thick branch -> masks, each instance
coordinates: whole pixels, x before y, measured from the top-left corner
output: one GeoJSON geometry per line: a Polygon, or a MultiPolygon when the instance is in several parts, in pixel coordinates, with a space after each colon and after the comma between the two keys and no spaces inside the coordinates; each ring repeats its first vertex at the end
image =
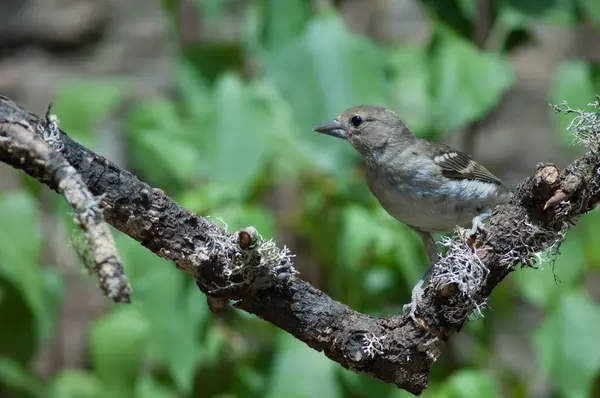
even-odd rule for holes
{"type": "MultiPolygon", "coordinates": [[[[448,252],[438,265],[417,310],[418,324],[403,316],[376,318],[359,313],[333,299],[296,276],[288,250],[279,250],[272,241],[260,241],[256,232],[248,229],[230,234],[201,217],[187,211],[163,193],[138,180],[135,176],[78,144],[61,131],[62,154],[77,171],[93,194],[103,196],[102,203],[107,221],[160,256],[174,261],[179,268],[196,278],[198,286],[214,303],[235,300],[235,307],[256,315],[280,327],[348,369],[369,374],[418,395],[426,388],[430,368],[440,355],[446,342],[460,329],[473,309],[481,308],[494,287],[520,263],[531,264],[539,251],[559,245],[566,231],[566,225],[593,208],[600,198],[600,177],[597,172],[600,161],[598,153],[591,151],[560,172],[553,165],[539,166],[537,174],[520,183],[510,204],[495,208],[486,233],[474,242],[458,239],[447,242],[448,252]],[[555,194],[567,193],[557,205],[555,194]]],[[[0,149],[0,160],[20,169],[56,190],[56,185],[46,169],[38,164],[21,161],[19,156],[0,149]]],[[[41,119],[20,109],[7,99],[0,99],[0,119],[38,125],[41,119]]]]}

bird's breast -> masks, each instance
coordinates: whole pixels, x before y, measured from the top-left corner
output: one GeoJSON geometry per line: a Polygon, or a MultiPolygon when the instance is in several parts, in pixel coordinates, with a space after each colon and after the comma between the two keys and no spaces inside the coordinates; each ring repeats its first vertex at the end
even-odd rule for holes
{"type": "Polygon", "coordinates": [[[486,207],[493,206],[499,202],[498,193],[498,187],[494,184],[469,180],[444,180],[425,168],[410,170],[405,170],[391,173],[381,169],[369,170],[367,174],[367,181],[371,191],[385,210],[393,217],[401,222],[428,232],[445,232],[453,230],[457,226],[470,226],[472,219],[483,212],[486,207]]]}

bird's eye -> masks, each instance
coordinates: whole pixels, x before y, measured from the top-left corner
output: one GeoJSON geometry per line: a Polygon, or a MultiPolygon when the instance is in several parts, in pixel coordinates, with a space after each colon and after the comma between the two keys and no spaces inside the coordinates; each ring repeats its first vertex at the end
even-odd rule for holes
{"type": "Polygon", "coordinates": [[[350,121],[354,127],[358,127],[363,121],[361,117],[357,115],[355,116],[353,116],[350,121]]]}

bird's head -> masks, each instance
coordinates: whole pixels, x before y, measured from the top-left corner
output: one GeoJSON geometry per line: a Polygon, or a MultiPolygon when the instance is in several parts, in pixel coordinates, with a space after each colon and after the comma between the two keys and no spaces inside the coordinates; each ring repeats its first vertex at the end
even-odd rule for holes
{"type": "Polygon", "coordinates": [[[345,111],[338,117],[315,127],[313,130],[320,133],[344,139],[350,142],[354,148],[366,158],[372,158],[378,150],[380,151],[387,146],[391,141],[395,146],[413,135],[396,113],[384,107],[367,105],[361,105],[349,109],[345,111]]]}

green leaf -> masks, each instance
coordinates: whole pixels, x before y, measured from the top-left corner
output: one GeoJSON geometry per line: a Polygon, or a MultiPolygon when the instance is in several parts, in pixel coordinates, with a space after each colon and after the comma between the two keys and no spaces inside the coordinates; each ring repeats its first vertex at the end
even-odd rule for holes
{"type": "Polygon", "coordinates": [[[55,376],[52,385],[52,398],[99,398],[103,397],[103,387],[94,374],[79,370],[63,370],[55,376]]]}
{"type": "Polygon", "coordinates": [[[95,141],[92,134],[98,123],[112,111],[119,103],[125,94],[127,87],[123,81],[116,79],[99,79],[95,80],[72,80],[67,85],[62,85],[53,104],[53,113],[59,115],[60,127],[78,141],[87,146],[92,146],[95,141]]]}
{"type": "Polygon", "coordinates": [[[390,55],[391,80],[389,84],[391,91],[393,108],[403,119],[407,125],[418,135],[428,130],[432,121],[430,116],[431,102],[429,91],[430,77],[428,68],[429,62],[425,50],[421,47],[405,45],[395,49],[390,55]]]}
{"type": "Polygon", "coordinates": [[[464,369],[454,373],[446,380],[439,393],[436,397],[443,398],[465,398],[480,397],[493,398],[500,397],[499,391],[499,387],[491,374],[483,371],[470,369],[464,369]]]}
{"type": "Polygon", "coordinates": [[[197,214],[221,214],[213,212],[215,208],[231,206],[242,206],[246,201],[245,197],[240,196],[239,187],[232,184],[226,181],[217,181],[211,180],[194,189],[187,189],[174,198],[185,208],[197,214]]]}
{"type": "Polygon", "coordinates": [[[276,51],[267,54],[266,65],[267,77],[275,84],[294,111],[293,124],[296,139],[294,145],[310,156],[311,163],[336,174],[344,174],[349,166],[354,162],[357,156],[351,148],[340,141],[312,132],[312,128],[318,124],[335,117],[348,108],[362,103],[383,104],[386,97],[385,66],[384,52],[372,42],[349,31],[340,16],[332,12],[327,12],[314,17],[309,23],[303,36],[276,51]]]}
{"type": "Polygon", "coordinates": [[[223,17],[226,10],[227,3],[232,1],[224,0],[199,0],[195,2],[200,5],[202,13],[201,14],[204,18],[204,22],[210,24],[214,27],[218,27],[218,22],[220,22],[223,17]]]}
{"type": "Polygon", "coordinates": [[[214,366],[218,364],[222,357],[223,351],[227,349],[228,343],[228,337],[219,329],[215,327],[209,327],[206,331],[203,341],[202,352],[202,364],[205,365],[214,366]]]}
{"type": "MultiPolygon", "coordinates": [[[[560,103],[566,101],[571,108],[578,109],[582,109],[595,99],[595,93],[589,65],[585,61],[579,60],[567,60],[559,66],[554,79],[550,95],[551,104],[555,105],[560,103]]],[[[556,127],[566,148],[573,148],[572,144],[573,140],[571,133],[565,131],[573,119],[573,115],[553,115],[556,127]]],[[[553,113],[552,109],[548,110],[553,113]]]]}
{"type": "MultiPolygon", "coordinates": [[[[136,299],[133,304],[134,307],[139,299],[143,301],[148,296],[156,295],[153,290],[159,287],[162,279],[174,273],[172,272],[173,264],[166,260],[159,257],[136,241],[119,231],[113,230],[117,246],[126,271],[136,292],[136,299]]],[[[180,286],[167,285],[171,290],[180,286]]]]}
{"type": "Polygon", "coordinates": [[[376,265],[370,265],[368,269],[365,272],[364,281],[365,291],[370,295],[374,295],[395,289],[396,284],[394,272],[389,268],[376,265]]]}
{"type": "Polygon", "coordinates": [[[589,268],[600,268],[600,245],[597,244],[600,238],[600,231],[597,227],[600,222],[600,212],[590,212],[583,218],[576,228],[582,231],[580,238],[583,245],[585,256],[585,263],[591,267],[589,268]]]}
{"type": "Polygon", "coordinates": [[[34,396],[40,397],[44,396],[45,388],[44,384],[30,373],[26,368],[15,361],[4,357],[0,357],[0,385],[10,388],[10,390],[16,391],[25,392],[34,396]]]}
{"type": "Polygon", "coordinates": [[[193,67],[191,63],[185,60],[181,60],[178,64],[174,76],[174,83],[176,84],[178,92],[181,96],[181,102],[188,116],[195,122],[201,121],[210,116],[211,112],[211,97],[212,93],[207,83],[201,75],[199,71],[193,67]]]}
{"type": "Polygon", "coordinates": [[[128,237],[119,233],[116,238],[119,250],[129,276],[136,291],[136,299],[132,306],[143,315],[148,327],[148,353],[153,360],[164,364],[171,374],[178,389],[184,392],[189,391],[193,383],[193,375],[198,362],[200,331],[209,318],[210,314],[203,297],[198,291],[193,281],[184,275],[174,272],[171,263],[158,257],[128,237]],[[155,294],[159,290],[161,294],[155,294]]]}
{"type": "Polygon", "coordinates": [[[90,345],[93,367],[97,375],[106,385],[119,394],[125,394],[133,390],[140,372],[142,361],[147,350],[147,345],[149,330],[147,320],[132,306],[121,306],[95,321],[90,330],[90,345]]]}
{"type": "MultiPolygon", "coordinates": [[[[398,397],[397,392],[402,391],[392,384],[381,381],[365,374],[359,374],[342,369],[340,369],[340,374],[341,378],[347,385],[347,390],[352,391],[353,395],[351,396],[362,397],[371,397],[386,398],[398,397]]],[[[402,396],[406,397],[414,396],[406,392],[407,395],[402,396]]]]}
{"type": "Polygon", "coordinates": [[[344,209],[342,219],[342,230],[338,246],[340,262],[350,269],[356,271],[368,250],[372,248],[373,243],[381,232],[381,227],[375,222],[373,214],[360,206],[350,205],[344,209]]]}
{"type": "Polygon", "coordinates": [[[411,290],[427,269],[427,261],[425,252],[425,248],[420,238],[406,225],[397,225],[398,231],[398,235],[397,242],[403,242],[400,244],[397,243],[396,258],[408,289],[411,290]]]}
{"type": "Polygon", "coordinates": [[[277,357],[273,366],[272,380],[269,384],[269,389],[265,397],[270,398],[277,398],[281,397],[292,398],[318,397],[341,398],[342,394],[336,376],[336,371],[339,366],[327,358],[323,353],[315,351],[288,334],[281,332],[279,336],[279,342],[277,352],[277,357]]]}
{"type": "MultiPolygon", "coordinates": [[[[244,199],[250,187],[260,178],[263,171],[272,158],[279,159],[274,166],[291,163],[292,169],[296,163],[297,152],[292,143],[294,124],[291,112],[281,97],[271,85],[262,81],[256,81],[251,84],[245,84],[234,74],[227,74],[218,79],[213,95],[202,111],[192,118],[194,123],[191,127],[195,132],[193,136],[193,145],[197,148],[200,158],[195,164],[204,175],[211,180],[211,184],[229,193],[234,192],[237,200],[244,199]]],[[[272,167],[279,172],[286,167],[272,167]]]]}
{"type": "Polygon", "coordinates": [[[38,339],[36,327],[36,314],[20,290],[9,280],[0,275],[0,319],[3,325],[10,325],[10,327],[0,327],[0,352],[4,356],[9,357],[17,362],[25,365],[32,359],[37,347],[38,339]]]}
{"type": "Polygon", "coordinates": [[[541,16],[548,12],[559,4],[561,0],[504,0],[505,6],[509,7],[521,13],[532,17],[536,17],[541,16]]]}
{"type": "Polygon", "coordinates": [[[561,245],[560,250],[561,254],[556,258],[554,265],[550,264],[543,264],[541,269],[533,269],[525,268],[517,272],[515,276],[524,298],[533,304],[543,308],[547,307],[559,296],[566,290],[575,286],[584,271],[585,260],[584,258],[582,241],[574,236],[568,239],[561,245]],[[554,273],[560,282],[556,283],[555,278],[554,273]]]}
{"type": "Polygon", "coordinates": [[[182,184],[188,182],[198,173],[199,155],[195,149],[186,140],[179,137],[175,137],[167,131],[147,130],[136,139],[142,153],[140,155],[148,157],[144,163],[149,167],[147,170],[148,175],[152,175],[159,170],[176,180],[182,184]]]}
{"type": "Polygon", "coordinates": [[[579,3],[583,9],[597,25],[600,25],[600,4],[598,1],[594,0],[579,0],[579,3]]]}
{"type": "Polygon", "coordinates": [[[284,1],[276,0],[268,0],[264,8],[266,14],[266,39],[267,47],[272,48],[278,48],[288,43],[299,36],[303,31],[305,27],[311,11],[309,2],[302,0],[288,0],[284,1]]]}
{"type": "Polygon", "coordinates": [[[534,333],[534,347],[538,363],[541,369],[547,373],[550,381],[560,393],[566,397],[579,398],[589,397],[595,379],[600,369],[600,345],[597,344],[600,327],[600,307],[585,292],[578,290],[571,290],[560,296],[560,301],[555,309],[547,315],[543,322],[534,333]]]}
{"type": "Polygon", "coordinates": [[[473,30],[473,20],[476,19],[476,8],[468,3],[474,0],[422,0],[423,5],[426,7],[427,13],[434,27],[437,26],[446,26],[451,28],[453,32],[456,32],[465,38],[471,39],[473,30]]]}
{"type": "Polygon", "coordinates": [[[433,56],[433,86],[434,118],[437,131],[447,131],[463,127],[474,121],[479,120],[497,106],[505,92],[513,85],[515,77],[509,62],[502,55],[480,51],[471,43],[446,33],[442,38],[433,56]]]}
{"type": "Polygon", "coordinates": [[[247,88],[242,83],[239,78],[233,75],[225,75],[217,83],[214,101],[216,105],[214,117],[215,121],[215,131],[204,133],[214,135],[214,143],[209,150],[215,153],[214,164],[210,172],[211,178],[229,182],[243,186],[254,180],[265,165],[270,146],[270,137],[273,127],[270,122],[270,107],[269,100],[261,96],[253,86],[247,88]]]}
{"type": "Polygon", "coordinates": [[[65,289],[65,280],[57,268],[50,266],[43,266],[40,270],[43,286],[43,309],[37,318],[39,324],[38,331],[40,343],[44,344],[50,341],[54,334],[56,323],[58,322],[65,289]]]}
{"type": "Polygon", "coordinates": [[[165,100],[156,100],[139,104],[132,112],[128,123],[131,142],[136,149],[132,154],[132,158],[137,168],[143,171],[150,182],[163,186],[174,180],[180,184],[184,184],[197,175],[202,163],[197,149],[191,144],[193,135],[191,131],[191,126],[187,126],[182,123],[173,102],[165,100]]]}
{"type": "Polygon", "coordinates": [[[239,391],[238,396],[243,395],[249,396],[252,394],[260,395],[265,390],[266,384],[266,378],[261,368],[255,364],[253,366],[240,363],[238,370],[236,373],[237,384],[239,387],[235,390],[239,391]]]}
{"type": "Polygon", "coordinates": [[[356,271],[362,263],[367,253],[383,257],[391,254],[396,258],[407,283],[407,287],[411,288],[427,269],[421,266],[425,259],[421,254],[425,250],[419,246],[419,240],[410,229],[394,220],[381,209],[373,213],[363,207],[350,205],[344,209],[342,217],[342,231],[340,237],[338,250],[340,262],[347,269],[356,271]]]}
{"type": "Polygon", "coordinates": [[[178,396],[176,392],[162,385],[153,377],[149,374],[145,373],[141,378],[137,386],[136,393],[136,397],[143,398],[170,398],[178,396]]]}
{"type": "Polygon", "coordinates": [[[463,15],[469,19],[471,21],[476,20],[477,18],[477,0],[457,0],[458,4],[463,15]]]}
{"type": "Polygon", "coordinates": [[[500,6],[500,13],[507,12],[517,15],[525,21],[524,27],[541,20],[555,24],[572,24],[578,22],[578,18],[574,0],[504,0],[500,6]]]}
{"type": "MultiPolygon", "coordinates": [[[[145,313],[155,312],[149,319],[152,325],[151,348],[152,357],[164,363],[172,375],[178,390],[187,393],[192,389],[194,373],[198,363],[200,346],[199,341],[200,328],[203,318],[208,317],[205,300],[199,293],[195,285],[188,280],[179,280],[180,285],[185,282],[181,287],[182,291],[176,290],[155,299],[148,298],[144,301],[145,313]]],[[[166,286],[176,287],[176,284],[170,283],[168,278],[163,280],[166,286]]]]}
{"type": "Polygon", "coordinates": [[[0,274],[14,283],[16,287],[20,290],[35,313],[39,313],[42,307],[42,278],[38,268],[38,260],[41,248],[41,228],[39,224],[39,217],[37,204],[31,196],[20,190],[6,193],[0,193],[0,225],[4,226],[0,230],[0,274]]]}

